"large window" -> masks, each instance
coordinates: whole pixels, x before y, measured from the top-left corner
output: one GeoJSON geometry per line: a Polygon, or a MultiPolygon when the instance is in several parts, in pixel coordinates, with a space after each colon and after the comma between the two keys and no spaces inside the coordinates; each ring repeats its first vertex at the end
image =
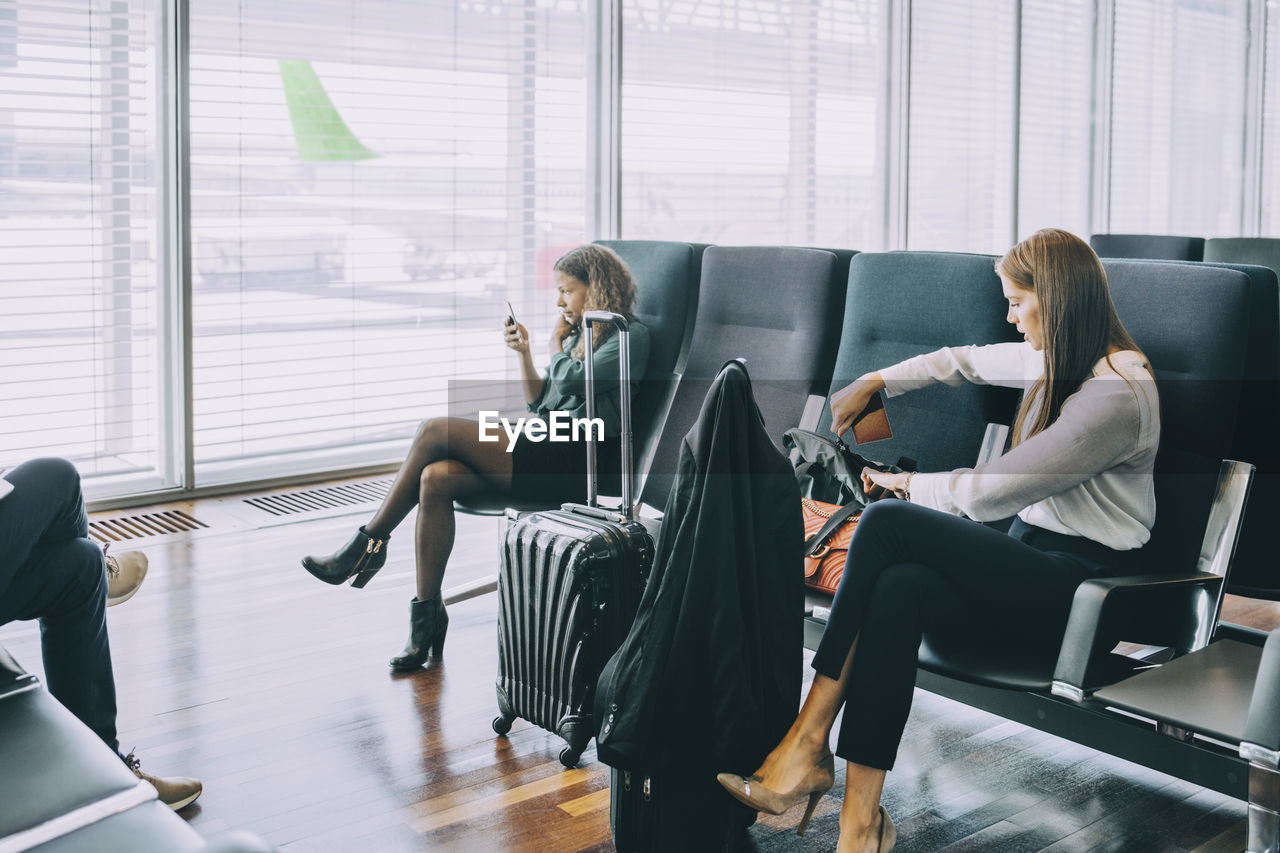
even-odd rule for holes
{"type": "Polygon", "coordinates": [[[160,426],[163,398],[159,380],[161,311],[157,293],[158,222],[156,4],[147,0],[19,2],[0,3],[0,452],[0,468],[40,455],[70,456],[87,476],[98,478],[98,492],[155,489],[175,481],[164,445],[171,437],[160,426]]]}
{"type": "Polygon", "coordinates": [[[877,195],[878,94],[883,82],[882,64],[877,62],[881,6],[878,0],[835,3],[807,0],[758,4],[721,0],[676,4],[652,0],[627,0],[623,4],[623,67],[621,113],[621,233],[628,239],[674,239],[709,242],[879,247],[882,205],[877,195]]]}
{"type": "Polygon", "coordinates": [[[1013,105],[1015,20],[1013,4],[996,0],[964,4],[941,0],[911,0],[910,58],[907,249],[992,252],[1006,249],[1013,231],[1012,214],[1013,105]]]}
{"type": "Polygon", "coordinates": [[[1247,3],[1234,0],[1115,0],[1111,90],[1110,187],[1110,232],[1119,233],[1179,234],[1208,236],[1241,234],[1244,103],[1247,40],[1247,3]]]}
{"type": "Polygon", "coordinates": [[[339,471],[396,461],[422,418],[520,402],[516,362],[500,342],[506,299],[540,342],[555,316],[551,263],[564,249],[595,237],[998,253],[1035,228],[1222,236],[1280,233],[1280,15],[1264,0],[529,0],[0,0],[0,468],[46,453],[72,457],[94,498],[339,471]]]}
{"type": "Polygon", "coordinates": [[[1262,133],[1262,144],[1260,148],[1260,218],[1261,234],[1265,236],[1280,237],[1280,11],[1271,4],[1263,4],[1264,24],[1261,42],[1264,52],[1263,102],[1261,119],[1262,133]]]}
{"type": "Polygon", "coordinates": [[[266,469],[276,474],[397,459],[417,420],[446,411],[448,381],[459,376],[501,378],[515,365],[500,341],[504,299],[510,299],[527,325],[549,316],[555,298],[545,269],[557,251],[586,237],[586,14],[581,4],[330,0],[315,3],[191,0],[191,248],[193,273],[194,453],[198,483],[245,479],[266,469]]]}
{"type": "Polygon", "coordinates": [[[1020,81],[1017,190],[1018,214],[1017,240],[1043,227],[1058,227],[1088,237],[1091,173],[1091,107],[1093,95],[1093,3],[1089,0],[1022,0],[1021,15],[1020,81]]]}

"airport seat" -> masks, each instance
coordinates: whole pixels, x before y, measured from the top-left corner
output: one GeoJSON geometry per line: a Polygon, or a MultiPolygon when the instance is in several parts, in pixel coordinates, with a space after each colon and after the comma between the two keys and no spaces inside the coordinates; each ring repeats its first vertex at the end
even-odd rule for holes
{"type": "MultiPolygon", "coordinates": [[[[1092,648],[1096,634],[1076,639],[1081,645],[1072,648],[1071,628],[1088,623],[1095,632],[1102,631],[1102,616],[1125,624],[1124,640],[1162,646],[1183,654],[1205,644],[1213,629],[1239,524],[1218,530],[1220,519],[1210,511],[1215,497],[1234,498],[1245,473],[1233,466],[1222,467],[1231,447],[1240,392],[1247,318],[1248,278],[1234,270],[1108,259],[1105,264],[1114,302],[1126,327],[1152,362],[1161,395],[1161,445],[1156,467],[1157,518],[1151,539],[1138,556],[1132,581],[1114,578],[1085,582],[1077,596],[1076,605],[1102,608],[1078,619],[1075,608],[1060,655],[1034,655],[929,638],[922,644],[920,666],[943,675],[1001,687],[1048,692],[1059,682],[1082,694],[1131,674],[1149,663],[1092,648]],[[1205,411],[1224,413],[1220,417],[1204,418],[1205,411]],[[1212,564],[1218,568],[1211,575],[1201,570],[1212,564]]],[[[1223,507],[1222,512],[1244,512],[1242,496],[1240,505],[1223,507]]]]}
{"type": "Polygon", "coordinates": [[[256,837],[241,832],[209,845],[175,813],[157,801],[155,789],[138,779],[100,739],[47,692],[36,678],[25,671],[4,649],[0,647],[0,852],[33,851],[128,851],[132,853],[177,853],[181,851],[221,851],[225,853],[258,853],[274,849],[256,837]]]}
{"type": "Polygon", "coordinates": [[[1275,558],[1270,532],[1270,520],[1280,515],[1280,414],[1280,290],[1275,269],[1254,264],[1204,261],[1205,265],[1237,270],[1249,276],[1248,325],[1243,382],[1238,416],[1229,454],[1232,459],[1253,463],[1256,468],[1243,527],[1227,589],[1231,594],[1280,601],[1280,567],[1275,558]]]}
{"type": "MultiPolygon", "coordinates": [[[[1202,265],[1105,260],[1117,310],[1138,343],[1151,358],[1160,384],[1163,426],[1157,473],[1158,518],[1151,543],[1142,552],[1140,575],[1086,581],[1078,590],[1060,653],[1041,657],[1021,649],[927,636],[921,646],[917,686],[1241,799],[1250,799],[1251,836],[1275,838],[1277,781],[1274,719],[1276,651],[1261,655],[1262,632],[1217,623],[1221,598],[1245,508],[1253,466],[1224,460],[1232,446],[1246,349],[1251,279],[1242,271],[1202,265]],[[1180,682],[1184,693],[1217,688],[1217,682],[1185,682],[1179,675],[1223,669],[1233,688],[1218,697],[1229,718],[1197,730],[1179,725],[1195,721],[1180,705],[1162,703],[1159,689],[1180,682]],[[1124,657],[1098,638],[1117,636],[1149,647],[1124,657]],[[1251,711],[1247,698],[1257,690],[1270,691],[1270,711],[1251,711]],[[1171,657],[1176,665],[1158,677],[1150,668],[1171,657]],[[1219,736],[1240,734],[1239,747],[1219,736]],[[1123,697],[1132,713],[1114,711],[1123,697]],[[1253,720],[1261,733],[1240,723],[1253,720]]],[[[811,616],[806,621],[806,646],[816,647],[824,621],[811,616]]],[[[927,458],[932,447],[914,450],[927,458]]]]}
{"type": "Polygon", "coordinates": [[[770,435],[780,447],[782,433],[799,423],[810,395],[824,391],[832,368],[839,315],[843,308],[847,280],[838,273],[841,261],[835,253],[824,250],[789,247],[709,247],[704,251],[693,335],[686,366],[677,387],[650,464],[648,476],[640,494],[642,502],[661,512],[671,489],[681,442],[693,423],[711,382],[727,360],[742,358],[751,372],[755,396],[770,435]]]}
{"type": "MultiPolygon", "coordinates": [[[[650,334],[650,351],[641,386],[635,390],[633,405],[633,442],[635,466],[635,494],[639,494],[657,445],[658,435],[674,394],[675,380],[682,371],[688,354],[697,299],[702,254],[706,245],[677,242],[616,240],[597,242],[612,249],[627,263],[637,284],[636,318],[647,326],[650,334]]],[[[459,511],[477,515],[501,515],[509,508],[519,512],[556,508],[544,502],[518,500],[496,491],[454,503],[459,511]]],[[[601,478],[601,493],[612,495],[620,494],[620,486],[609,478],[601,478]]]]}
{"type": "MultiPolygon", "coordinates": [[[[842,329],[830,385],[821,391],[826,397],[868,372],[944,346],[998,343],[1021,339],[1005,319],[1007,308],[994,267],[995,256],[932,252],[861,253],[850,263],[842,329]]],[[[1017,397],[1007,390],[971,385],[956,389],[936,387],[885,400],[893,438],[856,448],[864,457],[891,463],[904,455],[915,460],[922,471],[941,471],[972,464],[976,457],[988,422],[1010,422],[1017,397]]],[[[830,409],[824,404],[814,428],[823,433],[831,428],[830,409]]]]}
{"type": "MultiPolygon", "coordinates": [[[[612,249],[628,264],[638,284],[637,319],[648,327],[650,334],[650,353],[641,387],[637,389],[632,409],[635,470],[635,495],[639,494],[647,476],[664,422],[673,399],[678,378],[685,370],[694,328],[703,253],[707,245],[660,241],[624,240],[596,241],[612,249]]],[[[607,494],[620,494],[620,485],[602,480],[600,489],[607,494]]]]}
{"type": "Polygon", "coordinates": [[[1205,241],[1203,260],[1211,262],[1260,265],[1270,268],[1280,274],[1280,238],[1211,238],[1205,241]]]}
{"type": "Polygon", "coordinates": [[[1280,845],[1280,629],[1271,633],[1261,647],[1254,642],[1223,638],[1197,651],[1098,691],[1093,700],[1157,722],[1168,738],[1210,738],[1234,748],[1241,763],[1247,763],[1248,793],[1247,850],[1251,853],[1274,853],[1280,845]]]}
{"type": "Polygon", "coordinates": [[[1198,261],[1204,259],[1206,242],[1204,238],[1160,235],[1125,234],[1093,234],[1088,241],[1100,258],[1117,258],[1163,260],[1198,261]]]}
{"type": "MultiPolygon", "coordinates": [[[[1258,281],[1251,307],[1250,340],[1247,353],[1248,369],[1235,457],[1255,463],[1258,467],[1245,526],[1229,589],[1233,593],[1255,598],[1280,599],[1280,570],[1269,535],[1270,520],[1280,513],[1280,399],[1280,311],[1275,285],[1269,281],[1258,281]]],[[[1280,276],[1280,238],[1211,238],[1205,243],[1205,261],[1227,265],[1239,265],[1257,279],[1256,267],[1264,267],[1280,276]]]]}

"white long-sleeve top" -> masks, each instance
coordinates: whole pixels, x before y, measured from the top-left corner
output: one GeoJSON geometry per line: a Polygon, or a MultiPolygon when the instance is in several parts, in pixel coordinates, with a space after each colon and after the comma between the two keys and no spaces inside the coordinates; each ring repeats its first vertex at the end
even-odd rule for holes
{"type": "MultiPolygon", "coordinates": [[[[1017,515],[1029,524],[1063,534],[1083,536],[1117,550],[1140,548],[1149,538],[1156,512],[1153,473],[1160,431],[1158,398],[1155,383],[1139,352],[1121,351],[1097,362],[1092,375],[1064,403],[1057,421],[988,464],[947,472],[913,474],[910,485],[911,502],[983,522],[1017,515]]],[[[940,382],[953,386],[967,382],[1027,389],[1044,372],[1043,356],[1028,343],[946,348],[909,359],[879,371],[890,397],[940,382]]]]}

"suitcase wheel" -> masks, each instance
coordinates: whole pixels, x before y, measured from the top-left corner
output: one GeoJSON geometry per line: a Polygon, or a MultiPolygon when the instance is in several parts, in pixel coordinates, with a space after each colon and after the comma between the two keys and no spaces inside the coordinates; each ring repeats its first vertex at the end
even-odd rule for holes
{"type": "Polygon", "coordinates": [[[563,766],[567,768],[572,768],[576,767],[579,761],[581,753],[569,746],[565,746],[559,753],[559,759],[563,766]]]}
{"type": "Polygon", "coordinates": [[[514,717],[500,714],[492,720],[491,726],[497,735],[501,736],[505,736],[511,729],[514,717]]]}

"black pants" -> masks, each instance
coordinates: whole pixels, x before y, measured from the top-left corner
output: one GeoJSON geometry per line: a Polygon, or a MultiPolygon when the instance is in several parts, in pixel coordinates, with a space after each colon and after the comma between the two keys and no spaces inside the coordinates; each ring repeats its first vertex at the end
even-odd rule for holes
{"type": "Polygon", "coordinates": [[[1082,580],[1123,569],[1127,552],[1118,552],[1087,539],[1053,533],[1016,520],[1008,535],[966,519],[890,499],[873,504],[863,514],[850,544],[845,570],[834,599],[829,621],[811,666],[819,673],[837,680],[853,642],[858,640],[836,752],[841,757],[862,765],[889,771],[893,765],[912,701],[919,645],[924,633],[942,636],[984,636],[999,644],[1017,644],[1056,648],[1061,641],[1076,588],[1082,580]]]}
{"type": "Polygon", "coordinates": [[[5,478],[14,484],[14,491],[0,501],[0,622],[39,619],[43,660],[48,691],[117,752],[116,697],[105,617],[107,590],[106,568],[102,549],[88,538],[87,518],[78,473],[70,461],[47,457],[26,462],[9,471],[5,478]]]}

